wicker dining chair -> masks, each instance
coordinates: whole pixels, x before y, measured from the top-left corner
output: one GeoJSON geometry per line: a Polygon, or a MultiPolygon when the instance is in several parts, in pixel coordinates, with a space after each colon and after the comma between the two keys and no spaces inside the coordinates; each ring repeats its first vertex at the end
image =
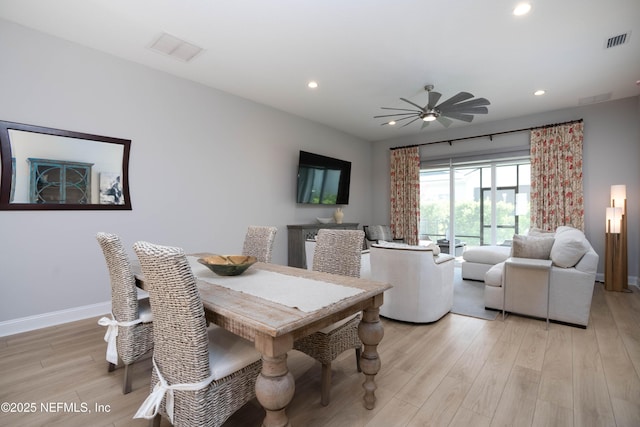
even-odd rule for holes
{"type": "Polygon", "coordinates": [[[219,426],[238,409],[255,397],[255,382],[262,368],[261,355],[255,349],[252,343],[215,325],[207,329],[204,310],[195,279],[183,250],[144,242],[135,242],[134,249],[140,262],[148,286],[154,320],[154,347],[151,392],[134,417],[153,419],[152,425],[159,426],[163,414],[176,426],[219,426]]]}
{"type": "Polygon", "coordinates": [[[243,246],[242,255],[249,256],[255,256],[259,262],[271,263],[273,245],[277,229],[276,227],[266,226],[249,226],[245,238],[243,246]]]}
{"type": "MultiPolygon", "coordinates": [[[[301,351],[319,361],[322,365],[321,402],[324,406],[329,405],[332,372],[331,363],[343,352],[350,349],[355,349],[357,369],[360,373],[360,356],[362,345],[358,335],[358,327],[360,320],[360,315],[356,314],[299,340],[294,343],[294,349],[301,351]]],[[[320,229],[317,235],[312,270],[354,277],[360,277],[361,257],[364,239],[364,232],[360,230],[338,230],[320,229]]]]}
{"type": "Polygon", "coordinates": [[[120,239],[117,235],[100,232],[95,236],[103,251],[110,277],[112,305],[111,318],[104,317],[99,320],[99,324],[108,328],[106,332],[108,369],[109,373],[115,369],[119,359],[124,363],[123,395],[131,392],[131,385],[130,366],[153,348],[153,320],[148,298],[138,299],[137,289],[129,260],[120,239]]]}

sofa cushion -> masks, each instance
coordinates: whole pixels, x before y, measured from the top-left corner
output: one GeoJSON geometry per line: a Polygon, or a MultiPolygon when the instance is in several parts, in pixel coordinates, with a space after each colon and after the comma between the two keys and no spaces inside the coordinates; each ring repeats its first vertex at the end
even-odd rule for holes
{"type": "Polygon", "coordinates": [[[550,257],[554,265],[564,268],[570,268],[575,266],[585,254],[589,250],[589,246],[584,235],[580,230],[570,227],[562,226],[557,229],[554,243],[551,250],[550,257]]]}
{"type": "Polygon", "coordinates": [[[512,245],[512,256],[515,257],[524,258],[543,259],[548,260],[550,257],[551,250],[554,243],[554,237],[532,236],[514,235],[512,245]]]}
{"type": "Polygon", "coordinates": [[[467,248],[463,253],[463,259],[467,262],[495,265],[496,264],[505,261],[510,255],[511,247],[505,246],[478,246],[467,248]]]}
{"type": "Polygon", "coordinates": [[[497,287],[502,287],[502,278],[504,266],[505,262],[502,262],[497,264],[492,267],[486,272],[484,281],[486,285],[497,287]]]}

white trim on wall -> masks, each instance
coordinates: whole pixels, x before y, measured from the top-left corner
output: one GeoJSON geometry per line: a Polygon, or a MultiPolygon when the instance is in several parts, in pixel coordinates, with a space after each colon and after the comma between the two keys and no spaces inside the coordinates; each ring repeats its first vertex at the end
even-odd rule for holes
{"type": "Polygon", "coordinates": [[[111,301],[105,302],[42,314],[9,320],[0,323],[0,337],[6,336],[52,326],[103,315],[107,314],[111,312],[111,301]]]}
{"type": "MultiPolygon", "coordinates": [[[[639,289],[640,291],[640,281],[639,277],[635,276],[628,276],[628,286],[633,286],[639,289]]],[[[595,277],[595,281],[604,284],[604,273],[597,273],[595,277]]]]}

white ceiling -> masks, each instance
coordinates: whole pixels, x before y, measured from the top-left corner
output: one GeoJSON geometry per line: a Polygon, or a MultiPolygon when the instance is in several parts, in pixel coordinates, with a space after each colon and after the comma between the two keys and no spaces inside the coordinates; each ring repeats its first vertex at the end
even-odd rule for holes
{"type": "MultiPolygon", "coordinates": [[[[49,34],[191,80],[307,118],[373,142],[443,128],[438,122],[421,131],[419,122],[405,127],[381,126],[382,121],[372,116],[386,113],[380,107],[407,108],[399,98],[404,97],[422,105],[426,103],[425,84],[434,84],[444,100],[463,90],[490,100],[489,114],[475,116],[474,124],[581,105],[584,99],[610,94],[610,100],[640,95],[640,0],[531,0],[531,13],[518,18],[511,13],[518,0],[269,0],[0,0],[0,17],[49,34]],[[164,32],[204,48],[203,52],[187,63],[156,53],[148,48],[164,32]],[[627,44],[605,50],[607,38],[631,31],[627,44]],[[305,86],[312,78],[320,84],[314,91],[305,86]],[[548,91],[542,98],[531,95],[538,88],[548,91]]],[[[464,126],[464,122],[455,121],[454,126],[464,126]]]]}

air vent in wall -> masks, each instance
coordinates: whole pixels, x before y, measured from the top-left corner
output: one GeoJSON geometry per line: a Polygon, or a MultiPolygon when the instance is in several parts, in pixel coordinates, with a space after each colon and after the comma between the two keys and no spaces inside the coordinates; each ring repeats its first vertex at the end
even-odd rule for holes
{"type": "Polygon", "coordinates": [[[610,48],[624,44],[628,41],[630,33],[628,32],[626,33],[621,34],[611,37],[606,41],[605,48],[610,48]]]}

